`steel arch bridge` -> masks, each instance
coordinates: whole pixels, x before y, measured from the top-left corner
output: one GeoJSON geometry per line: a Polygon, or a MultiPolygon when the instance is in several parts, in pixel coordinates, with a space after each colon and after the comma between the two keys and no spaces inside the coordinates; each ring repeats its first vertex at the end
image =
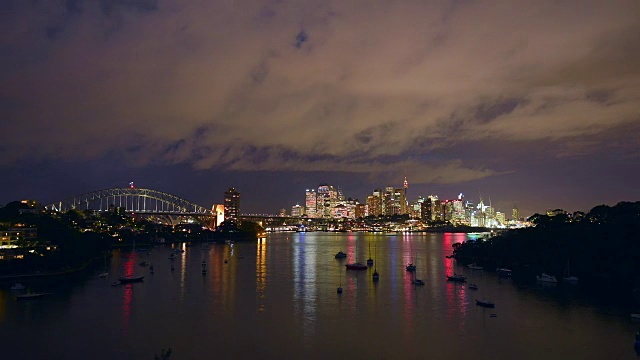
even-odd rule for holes
{"type": "Polygon", "coordinates": [[[113,207],[123,208],[129,212],[153,214],[190,215],[211,215],[212,211],[182,198],[163,192],[151,189],[135,188],[110,188],[91,192],[79,195],[54,203],[46,208],[58,212],[65,212],[72,209],[83,210],[91,210],[106,211],[113,207]]]}

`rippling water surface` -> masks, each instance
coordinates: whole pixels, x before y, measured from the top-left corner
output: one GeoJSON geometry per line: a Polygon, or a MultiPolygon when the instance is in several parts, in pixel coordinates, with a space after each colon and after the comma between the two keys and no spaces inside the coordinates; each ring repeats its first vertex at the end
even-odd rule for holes
{"type": "Polygon", "coordinates": [[[170,247],[154,247],[149,252],[116,250],[109,264],[110,278],[98,278],[102,264],[94,272],[69,278],[24,281],[28,291],[54,293],[46,299],[35,301],[15,301],[15,293],[9,290],[11,283],[0,284],[0,323],[1,355],[14,359],[151,359],[163,349],[172,348],[172,359],[241,358],[308,358],[317,359],[354,357],[377,359],[634,359],[633,337],[640,324],[629,321],[629,310],[603,305],[582,296],[578,286],[556,285],[516,284],[493,273],[459,266],[445,256],[451,254],[453,243],[466,240],[469,236],[465,234],[276,233],[259,243],[181,247],[186,251],[170,261],[170,247]],[[363,271],[345,270],[344,264],[353,259],[365,262],[370,255],[381,277],[378,283],[372,282],[373,267],[363,271]],[[478,290],[468,289],[467,285],[447,282],[445,276],[454,272],[463,274],[479,286],[478,290]],[[111,287],[119,275],[145,275],[144,282],[111,287]],[[404,270],[409,261],[417,265],[415,276],[425,282],[424,287],[411,285],[412,274],[404,270]],[[475,305],[475,298],[495,301],[496,309],[486,309],[475,305]],[[341,249],[350,255],[348,259],[336,260],[333,255],[341,249]],[[155,273],[138,264],[143,261],[152,262],[155,273]],[[335,291],[340,284],[344,290],[341,296],[335,291]],[[202,274],[203,260],[207,273],[202,274]]]}

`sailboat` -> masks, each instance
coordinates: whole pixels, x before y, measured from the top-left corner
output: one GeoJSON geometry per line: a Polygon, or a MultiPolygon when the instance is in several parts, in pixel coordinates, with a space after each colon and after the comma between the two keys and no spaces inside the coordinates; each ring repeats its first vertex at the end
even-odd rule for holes
{"type": "Polygon", "coordinates": [[[420,279],[417,279],[415,275],[415,272],[414,271],[412,277],[413,277],[412,281],[411,281],[413,285],[425,285],[424,281],[420,279]]]}
{"type": "Polygon", "coordinates": [[[366,270],[368,267],[365,265],[359,262],[357,262],[357,244],[354,251],[354,259],[356,259],[356,261],[349,263],[345,265],[346,269],[351,270],[366,270]]]}
{"type": "Polygon", "coordinates": [[[412,262],[408,264],[407,263],[406,270],[407,271],[408,271],[412,272],[416,270],[416,264],[415,266],[413,262],[412,262]]]}
{"type": "Polygon", "coordinates": [[[103,272],[99,274],[99,277],[104,278],[109,276],[109,272],[108,274],[107,270],[106,255],[106,251],[104,254],[104,268],[103,272]]]}
{"type": "Polygon", "coordinates": [[[341,274],[339,271],[340,279],[340,284],[338,288],[337,289],[337,293],[340,294],[344,291],[343,290],[341,284],[341,274]]]}
{"type": "Polygon", "coordinates": [[[567,263],[564,276],[563,277],[563,281],[572,283],[576,283],[579,281],[578,277],[570,275],[570,271],[569,260],[567,260],[567,263]]]}
{"type": "MultiPolygon", "coordinates": [[[[379,280],[379,273],[377,271],[377,266],[374,269],[374,271],[372,277],[373,281],[376,282],[379,280]]],[[[374,253],[377,258],[377,245],[374,249],[374,253]]],[[[375,264],[377,265],[377,263],[375,264]]]]}
{"type": "Polygon", "coordinates": [[[369,259],[367,260],[367,264],[368,266],[372,266],[374,264],[374,260],[371,257],[370,246],[370,242],[369,245],[369,259]]]}

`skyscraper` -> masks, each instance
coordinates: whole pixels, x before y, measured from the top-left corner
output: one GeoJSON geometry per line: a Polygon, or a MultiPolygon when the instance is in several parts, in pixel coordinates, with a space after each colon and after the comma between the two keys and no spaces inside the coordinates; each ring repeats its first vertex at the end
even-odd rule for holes
{"type": "Polygon", "coordinates": [[[240,194],[235,188],[231,187],[224,194],[224,215],[225,221],[229,227],[237,227],[240,210],[240,194]]]}
{"type": "Polygon", "coordinates": [[[316,193],[314,189],[309,190],[308,188],[306,191],[305,197],[305,201],[306,213],[309,218],[313,218],[317,217],[316,213],[317,205],[317,198],[316,193]]]}

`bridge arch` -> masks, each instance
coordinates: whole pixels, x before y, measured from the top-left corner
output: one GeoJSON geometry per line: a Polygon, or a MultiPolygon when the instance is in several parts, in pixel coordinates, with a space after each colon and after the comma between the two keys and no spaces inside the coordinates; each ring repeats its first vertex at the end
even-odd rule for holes
{"type": "Polygon", "coordinates": [[[174,195],[156,190],[140,188],[111,188],[86,193],[74,196],[51,204],[46,208],[58,212],[65,212],[72,209],[83,210],[90,210],[107,211],[112,207],[124,208],[127,212],[146,213],[159,213],[193,215],[211,215],[212,211],[206,208],[174,195]]]}

